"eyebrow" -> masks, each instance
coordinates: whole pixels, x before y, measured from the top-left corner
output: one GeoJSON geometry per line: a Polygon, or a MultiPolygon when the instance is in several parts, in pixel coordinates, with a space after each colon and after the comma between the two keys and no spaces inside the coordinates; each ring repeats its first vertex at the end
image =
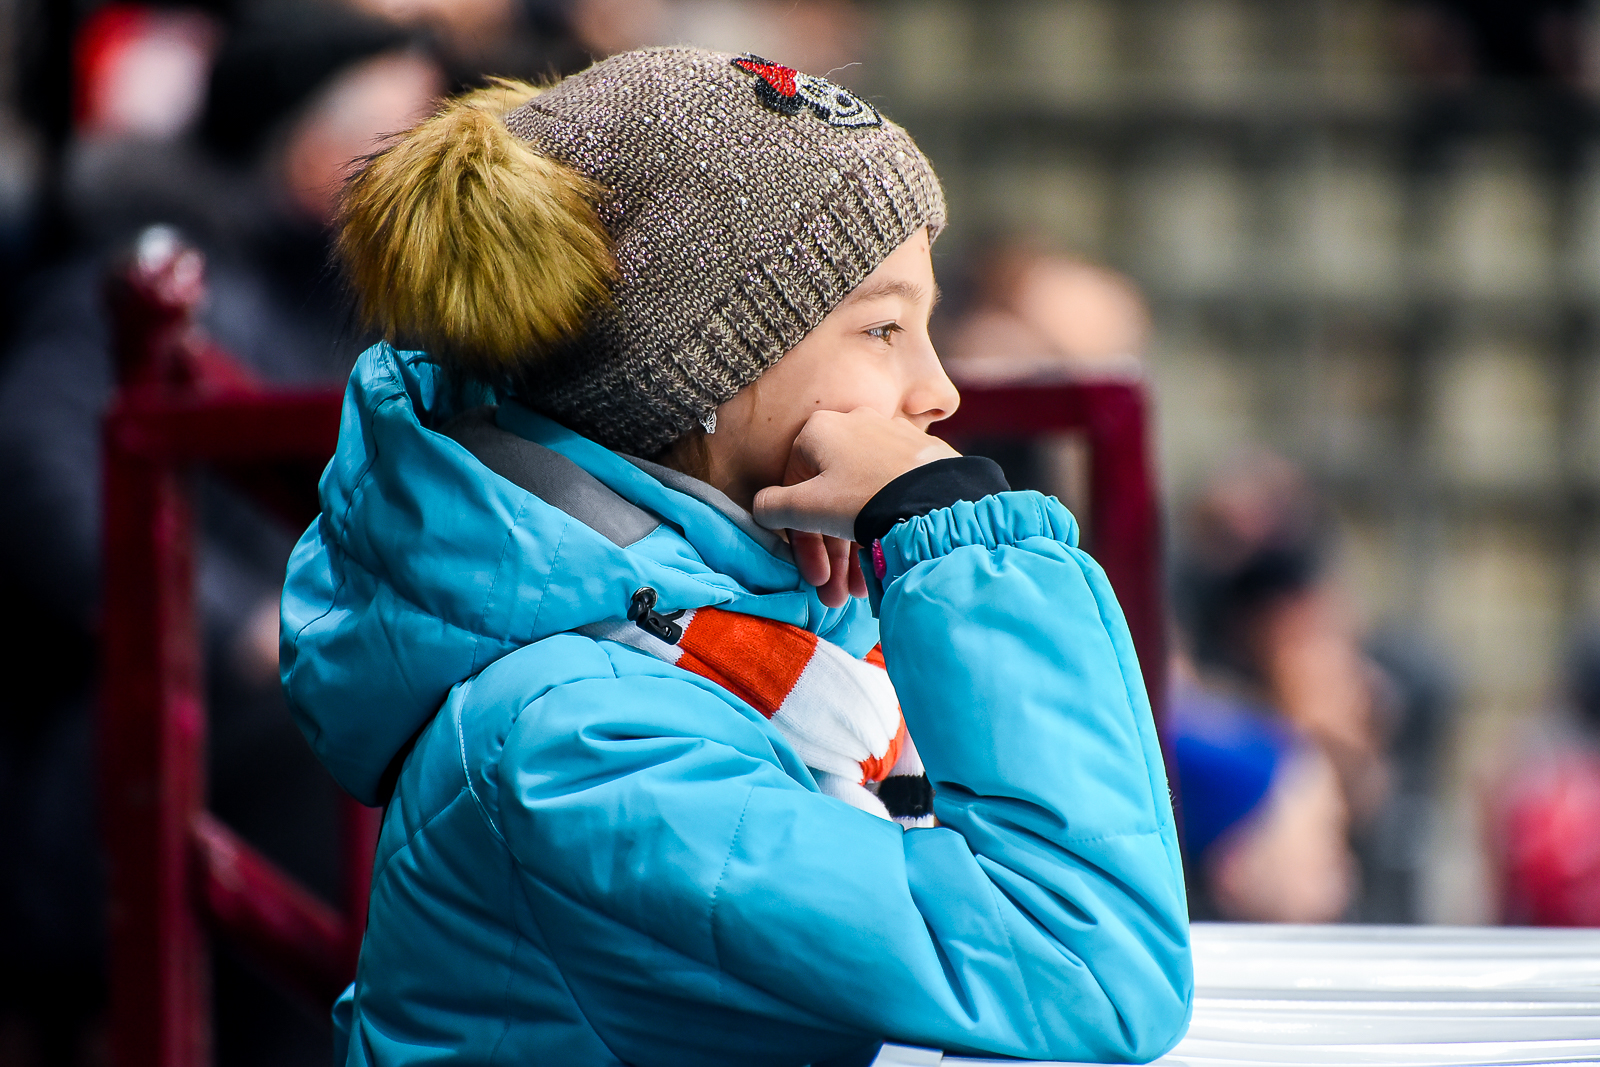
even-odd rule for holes
{"type": "MultiPolygon", "coordinates": [[[[926,295],[926,291],[921,285],[901,280],[885,280],[869,286],[858,287],[846,297],[844,304],[854,304],[887,297],[899,297],[912,302],[920,302],[926,295]]],[[[935,282],[932,304],[936,306],[942,297],[942,292],[935,282]]]]}

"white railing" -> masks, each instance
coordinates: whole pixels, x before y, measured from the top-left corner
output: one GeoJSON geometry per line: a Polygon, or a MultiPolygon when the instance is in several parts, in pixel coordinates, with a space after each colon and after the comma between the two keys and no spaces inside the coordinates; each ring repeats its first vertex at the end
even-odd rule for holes
{"type": "MultiPolygon", "coordinates": [[[[1196,1006],[1189,1034],[1157,1067],[1327,1067],[1358,1064],[1385,1067],[1464,1067],[1600,1062],[1600,930],[1341,925],[1303,926],[1195,924],[1193,937],[1196,978],[1196,1006]]],[[[874,1067],[921,1067],[1018,1063],[944,1056],[935,1051],[886,1045],[874,1067]]]]}

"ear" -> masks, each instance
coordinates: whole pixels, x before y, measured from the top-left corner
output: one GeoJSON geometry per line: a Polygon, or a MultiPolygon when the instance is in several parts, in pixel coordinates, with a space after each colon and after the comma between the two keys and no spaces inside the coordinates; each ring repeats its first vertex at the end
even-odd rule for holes
{"type": "Polygon", "coordinates": [[[602,190],[575,171],[541,154],[506,128],[504,118],[541,91],[527,83],[497,80],[490,86],[455,99],[367,162],[345,187],[337,246],[366,321],[390,336],[423,346],[446,367],[492,383],[579,333],[593,309],[606,299],[616,271],[609,238],[594,209],[602,190]]]}

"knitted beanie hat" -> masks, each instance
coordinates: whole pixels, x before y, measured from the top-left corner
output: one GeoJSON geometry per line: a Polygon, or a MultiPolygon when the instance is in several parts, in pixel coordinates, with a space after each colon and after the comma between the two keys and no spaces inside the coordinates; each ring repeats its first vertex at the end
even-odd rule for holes
{"type": "Polygon", "coordinates": [[[812,330],[860,281],[921,226],[935,236],[946,220],[942,191],[929,163],[905,132],[843,88],[757,57],[675,48],[619,54],[542,91],[510,81],[459,99],[372,160],[347,188],[341,249],[366,313],[390,333],[423,346],[453,371],[509,389],[525,402],[613,449],[647,456],[659,453],[759,376],[812,330]]]}

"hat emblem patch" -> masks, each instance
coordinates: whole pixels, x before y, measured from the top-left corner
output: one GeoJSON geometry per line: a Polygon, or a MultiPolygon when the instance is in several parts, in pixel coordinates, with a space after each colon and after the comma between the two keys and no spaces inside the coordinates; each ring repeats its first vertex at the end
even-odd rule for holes
{"type": "Polygon", "coordinates": [[[832,126],[848,128],[880,126],[883,120],[876,108],[839,86],[825,79],[806,74],[751,54],[733,60],[733,65],[758,76],[754,87],[762,102],[771,109],[787,116],[795,116],[807,107],[821,120],[832,126]]]}

